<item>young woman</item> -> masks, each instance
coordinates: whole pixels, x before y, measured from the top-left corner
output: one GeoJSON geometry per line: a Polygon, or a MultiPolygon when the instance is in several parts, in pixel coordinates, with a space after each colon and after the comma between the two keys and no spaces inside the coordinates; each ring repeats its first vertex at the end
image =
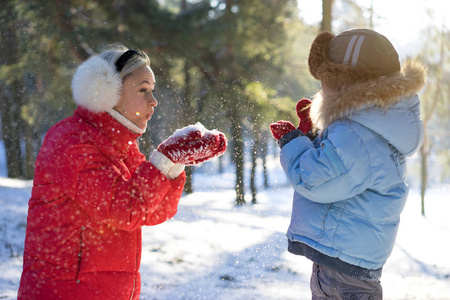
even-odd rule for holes
{"type": "Polygon", "coordinates": [[[138,149],[137,140],[145,131],[158,103],[153,94],[156,82],[148,57],[145,53],[119,46],[115,46],[86,61],[78,67],[72,82],[73,95],[78,107],[74,114],[53,126],[46,135],[35,165],[35,178],[29,205],[22,277],[17,299],[139,299],[140,290],[141,226],[161,224],[175,215],[185,181],[184,165],[201,162],[222,154],[226,148],[226,137],[220,132],[203,130],[196,127],[182,131],[163,142],[147,161],[138,149]]]}

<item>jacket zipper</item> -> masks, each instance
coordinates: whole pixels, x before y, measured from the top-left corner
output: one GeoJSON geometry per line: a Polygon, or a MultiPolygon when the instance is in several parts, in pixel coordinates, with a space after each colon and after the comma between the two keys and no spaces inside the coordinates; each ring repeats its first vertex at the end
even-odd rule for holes
{"type": "Polygon", "coordinates": [[[80,246],[78,256],[78,266],[76,274],[76,282],[80,284],[79,275],[81,267],[82,252],[83,246],[83,232],[85,229],[85,227],[83,226],[81,226],[80,235],[80,246]]]}
{"type": "MultiPolygon", "coordinates": [[[[131,293],[130,300],[132,300],[134,295],[136,284],[137,275],[137,271],[134,274],[133,286],[132,289],[131,293]]],[[[137,256],[136,255],[135,269],[137,270],[137,264],[138,264],[137,260],[137,256]]]]}
{"type": "MultiPolygon", "coordinates": [[[[133,285],[132,291],[131,295],[130,300],[134,299],[133,298],[136,286],[137,274],[139,272],[138,259],[139,253],[143,252],[139,245],[136,247],[136,251],[135,256],[136,254],[135,263],[135,269],[133,285]]],[[[141,240],[139,242],[142,246],[142,240],[141,240]]]]}
{"type": "Polygon", "coordinates": [[[135,288],[136,282],[136,275],[134,278],[132,291],[131,292],[130,300],[132,300],[134,295],[135,288]]]}

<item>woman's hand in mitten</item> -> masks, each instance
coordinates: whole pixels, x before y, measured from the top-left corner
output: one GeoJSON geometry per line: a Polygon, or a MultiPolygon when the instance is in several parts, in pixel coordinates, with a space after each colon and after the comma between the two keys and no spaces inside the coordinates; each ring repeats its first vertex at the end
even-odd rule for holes
{"type": "Polygon", "coordinates": [[[206,133],[204,134],[207,135],[212,135],[216,137],[216,141],[215,145],[208,150],[209,149],[204,149],[204,152],[201,158],[193,160],[192,162],[188,163],[185,164],[190,165],[194,165],[199,164],[206,161],[210,159],[221,155],[226,151],[227,145],[227,140],[224,134],[218,131],[214,130],[206,133]]]}
{"type": "Polygon", "coordinates": [[[176,131],[174,134],[160,144],[156,150],[161,153],[175,163],[187,165],[192,165],[200,163],[222,154],[226,149],[227,141],[224,134],[214,130],[210,131],[206,130],[201,124],[197,123],[196,125],[191,125],[176,131]]]}

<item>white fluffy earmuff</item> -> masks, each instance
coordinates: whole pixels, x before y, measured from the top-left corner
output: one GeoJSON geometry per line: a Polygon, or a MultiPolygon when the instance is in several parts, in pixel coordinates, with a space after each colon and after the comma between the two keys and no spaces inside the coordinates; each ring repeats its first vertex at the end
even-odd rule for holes
{"type": "Polygon", "coordinates": [[[98,56],[94,56],[82,63],[77,69],[73,77],[71,85],[74,99],[77,104],[93,112],[97,113],[109,111],[119,103],[122,85],[122,81],[119,75],[116,71],[114,65],[109,64],[106,60],[98,56]]]}

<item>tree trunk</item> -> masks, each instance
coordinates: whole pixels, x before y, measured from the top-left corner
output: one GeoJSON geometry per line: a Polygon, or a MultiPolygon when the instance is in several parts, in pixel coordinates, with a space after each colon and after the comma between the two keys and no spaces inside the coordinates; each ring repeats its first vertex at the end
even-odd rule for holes
{"type": "Polygon", "coordinates": [[[426,124],[425,122],[424,127],[424,139],[422,147],[420,148],[421,170],[421,184],[420,188],[421,192],[421,213],[424,217],[425,215],[425,196],[427,187],[428,179],[428,156],[430,152],[429,151],[426,124]]]}
{"type": "Polygon", "coordinates": [[[82,36],[78,31],[78,27],[73,25],[73,21],[74,17],[71,11],[73,5],[72,0],[59,0],[55,2],[55,6],[57,18],[56,20],[59,26],[58,26],[60,38],[65,40],[68,45],[71,52],[79,61],[83,61],[89,58],[93,53],[88,53],[84,43],[78,39],[82,36]]]}
{"type": "Polygon", "coordinates": [[[445,29],[444,24],[441,33],[440,55],[440,59],[437,68],[434,73],[437,79],[435,86],[435,92],[433,96],[429,101],[425,102],[424,111],[422,115],[423,124],[424,128],[424,139],[423,144],[420,150],[421,158],[421,214],[425,217],[425,196],[427,187],[428,179],[428,157],[431,152],[431,144],[428,137],[427,125],[433,114],[436,109],[438,103],[442,97],[442,88],[443,76],[445,57],[446,52],[445,51],[445,29]]]}
{"type": "Polygon", "coordinates": [[[234,154],[233,152],[234,160],[233,158],[236,168],[236,180],[235,184],[236,198],[236,205],[245,205],[244,192],[244,145],[239,114],[237,110],[233,109],[230,117],[232,134],[232,138],[234,145],[234,154]]]}
{"type": "Polygon", "coordinates": [[[24,123],[24,129],[25,151],[25,169],[24,178],[27,179],[33,179],[34,175],[34,163],[36,158],[35,154],[34,145],[33,131],[32,127],[28,124],[24,123]]]}
{"type": "Polygon", "coordinates": [[[323,32],[327,31],[328,32],[332,32],[332,12],[333,0],[323,0],[322,3],[322,14],[323,16],[320,31],[323,32]]]}
{"type": "Polygon", "coordinates": [[[219,174],[223,174],[224,170],[224,163],[223,159],[224,161],[224,156],[222,155],[223,156],[219,156],[218,159],[219,164],[218,168],[218,172],[219,174]]]}
{"type": "Polygon", "coordinates": [[[264,183],[264,188],[268,188],[269,186],[269,182],[267,166],[268,145],[268,140],[266,131],[262,133],[261,148],[261,153],[263,169],[264,183]]]}
{"type": "Polygon", "coordinates": [[[192,194],[193,192],[193,167],[191,166],[186,166],[185,169],[186,176],[186,180],[184,188],[184,192],[188,194],[192,194]]]}
{"type": "Polygon", "coordinates": [[[253,142],[251,152],[251,164],[250,181],[250,185],[252,200],[252,204],[256,204],[257,203],[256,194],[257,196],[256,177],[257,159],[258,139],[257,137],[258,133],[253,132],[254,136],[253,138],[253,142]]]}
{"type": "MultiPolygon", "coordinates": [[[[184,80],[185,78],[184,87],[184,98],[182,101],[183,115],[186,125],[192,123],[192,117],[194,113],[190,101],[192,92],[191,91],[191,80],[190,71],[191,65],[189,61],[187,56],[184,63],[184,80]]],[[[192,167],[186,167],[186,180],[184,188],[184,192],[189,194],[193,193],[193,187],[192,185],[193,181],[192,179],[193,171],[192,167]]]]}
{"type": "MultiPolygon", "coordinates": [[[[8,177],[13,178],[18,178],[22,175],[21,160],[20,135],[20,110],[21,106],[20,91],[21,81],[16,78],[10,78],[8,85],[1,83],[0,107],[2,116],[2,129],[6,156],[8,177]]],[[[9,25],[0,27],[0,50],[2,54],[0,57],[0,65],[13,65],[18,63],[19,59],[19,48],[17,36],[19,29],[16,23],[11,22],[9,25]]]]}
{"type": "Polygon", "coordinates": [[[420,150],[421,166],[421,188],[420,186],[421,192],[421,213],[424,217],[425,215],[425,195],[427,186],[428,172],[428,166],[427,161],[428,155],[424,145],[423,145],[420,150]]]}
{"type": "Polygon", "coordinates": [[[15,79],[8,87],[4,87],[0,106],[2,117],[2,128],[7,164],[8,177],[13,178],[19,178],[23,175],[22,168],[22,157],[20,143],[20,126],[21,122],[20,109],[21,105],[20,96],[20,88],[21,84],[19,80],[15,79]]]}

